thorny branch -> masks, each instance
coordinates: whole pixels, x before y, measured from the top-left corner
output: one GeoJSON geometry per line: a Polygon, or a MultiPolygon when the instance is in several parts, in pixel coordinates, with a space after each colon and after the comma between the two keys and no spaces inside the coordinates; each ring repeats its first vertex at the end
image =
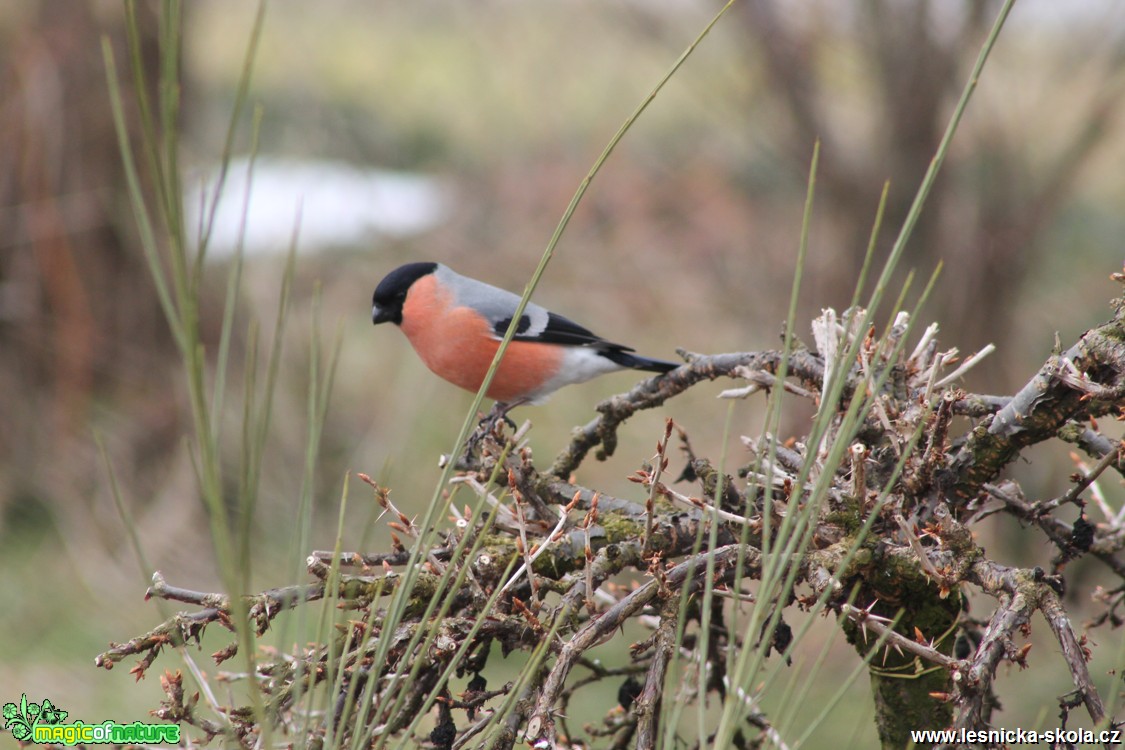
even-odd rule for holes
{"type": "MultiPolygon", "coordinates": [[[[572,738],[560,711],[575,692],[594,682],[623,678],[617,705],[598,726],[586,725],[587,743],[606,737],[612,747],[657,747],[665,734],[667,677],[678,658],[696,664],[697,683],[683,685],[677,699],[703,701],[709,692],[743,706],[737,745],[787,745],[757,704],[756,686],[733,681],[730,655],[757,648],[788,658],[794,645],[782,612],[795,608],[834,613],[861,654],[872,631],[884,654],[871,666],[877,709],[892,709],[895,696],[880,692],[876,678],[910,668],[931,681],[921,691],[906,679],[904,714],[920,707],[936,728],[982,729],[994,725],[996,683],[1004,661],[1027,667],[1030,647],[1025,640],[1039,613],[1054,636],[1073,683],[1059,699],[1063,717],[1079,704],[1101,728],[1113,724],[1087,666],[1092,647],[1076,631],[1061,598],[1067,564],[1086,555],[1101,563],[1118,584],[1098,593],[1105,610],[1094,624],[1125,625],[1125,511],[1113,509],[1097,487],[1102,471],[1125,471],[1122,446],[1099,431],[1096,418],[1125,412],[1125,316],[1118,301],[1114,317],[1047,361],[1013,397],[970,394],[944,384],[967,369],[952,351],[937,350],[937,326],[928,327],[913,350],[894,346],[908,329],[903,316],[883,340],[856,326],[861,310],[816,321],[817,352],[800,346],[790,355],[782,382],[780,351],[685,356],[686,365],[597,405],[599,416],[580,428],[545,473],[500,427],[479,439],[457,484],[479,494],[486,512],[457,514],[457,522],[417,555],[396,542],[390,553],[311,553],[307,566],[315,581],[246,597],[255,632],[262,634],[283,611],[329,598],[352,617],[336,639],[262,657],[257,676],[275,732],[338,733],[366,748],[383,736],[414,732],[413,741],[435,748],[553,746],[572,738]],[[825,433],[783,441],[770,434],[743,437],[748,459],[735,478],[693,452],[683,425],[678,427],[694,489],[668,483],[668,443],[676,428],[669,422],[653,459],[631,476],[646,492],[618,498],[575,483],[573,476],[592,449],[611,457],[622,425],[639,410],[655,408],[696,384],[721,378],[750,383],[721,395],[740,398],[778,389],[831,410],[825,433]],[[1027,500],[1017,482],[1000,474],[1025,448],[1057,437],[1094,459],[1051,499],[1027,500]],[[1009,568],[989,559],[972,529],[996,514],[1008,514],[1042,532],[1056,550],[1048,570],[1009,568]],[[651,634],[630,646],[629,666],[608,669],[589,656],[591,648],[618,638],[631,621],[651,634]],[[536,655],[521,681],[487,689],[493,648],[536,655]],[[295,721],[297,699],[320,685],[341,691],[329,717],[295,721]],[[741,633],[724,623],[763,604],[773,630],[741,633]],[[971,588],[996,602],[985,620],[968,618],[961,601],[971,588]],[[755,586],[767,576],[789,575],[794,584],[762,602],[755,586]],[[822,352],[844,352],[854,345],[859,353],[851,362],[826,368],[822,352]],[[841,403],[825,405],[825,378],[844,382],[841,403]],[[388,600],[409,579],[403,611],[388,613],[388,600]],[[452,693],[449,677],[470,679],[461,693],[452,693]],[[433,601],[442,601],[441,615],[422,619],[433,601]],[[703,623],[701,601],[711,595],[711,618],[703,623]],[[766,560],[782,561],[782,571],[767,570],[766,560]],[[425,730],[416,720],[431,705],[425,730]]],[[[232,629],[228,596],[172,587],[157,573],[148,595],[198,606],[97,657],[106,669],[133,654],[142,657],[133,671],[140,679],[165,647],[198,643],[209,623],[232,629]]],[[[264,729],[248,709],[230,706],[221,722],[206,718],[174,673],[161,679],[167,697],[156,715],[197,727],[207,740],[221,734],[249,749],[264,729]]],[[[374,487],[395,528],[411,537],[421,532],[374,487]]],[[[878,710],[878,728],[885,745],[897,744],[894,710],[878,710]]],[[[234,655],[233,644],[213,655],[217,663],[234,655]]]]}
{"type": "MultiPolygon", "coordinates": [[[[751,370],[775,373],[782,360],[779,350],[755,353],[737,353],[708,355],[680,352],[689,363],[663,376],[651,378],[640,383],[627,393],[612,397],[596,406],[600,416],[576,431],[569,446],[555,460],[548,473],[561,477],[567,477],[580,465],[591,449],[602,445],[598,457],[604,460],[616,451],[618,427],[638,411],[658,407],[666,401],[702,381],[728,377],[740,370],[751,370]]],[[[814,385],[823,380],[824,366],[822,358],[804,349],[799,349],[791,354],[788,364],[790,375],[807,384],[814,385]]]]}

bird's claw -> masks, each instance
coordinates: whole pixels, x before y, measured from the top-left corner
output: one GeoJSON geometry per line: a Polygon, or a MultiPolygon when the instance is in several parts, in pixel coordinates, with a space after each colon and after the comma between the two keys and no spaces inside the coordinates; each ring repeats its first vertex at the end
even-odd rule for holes
{"type": "Polygon", "coordinates": [[[514,431],[517,427],[516,423],[508,416],[506,412],[494,413],[495,409],[490,414],[482,418],[479,423],[474,435],[478,433],[485,434],[495,433],[496,426],[501,422],[505,423],[514,431]]]}
{"type": "Polygon", "coordinates": [[[471,464],[471,456],[486,437],[491,436],[498,440],[503,440],[503,435],[496,427],[502,423],[506,423],[514,432],[517,428],[516,424],[508,415],[508,411],[516,405],[497,402],[492,408],[489,413],[480,420],[477,427],[466,441],[465,449],[458,464],[467,466],[471,464]]]}

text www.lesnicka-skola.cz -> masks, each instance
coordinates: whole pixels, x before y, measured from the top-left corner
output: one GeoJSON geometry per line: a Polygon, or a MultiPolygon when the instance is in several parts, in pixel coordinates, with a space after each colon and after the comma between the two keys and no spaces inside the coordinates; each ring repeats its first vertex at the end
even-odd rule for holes
{"type": "Polygon", "coordinates": [[[1097,731],[1086,729],[1058,729],[1048,730],[1000,729],[974,730],[962,728],[958,730],[911,730],[911,739],[917,746],[927,746],[947,744],[1028,745],[1047,743],[1078,745],[1116,745],[1125,740],[1121,729],[1113,729],[1097,731]]]}

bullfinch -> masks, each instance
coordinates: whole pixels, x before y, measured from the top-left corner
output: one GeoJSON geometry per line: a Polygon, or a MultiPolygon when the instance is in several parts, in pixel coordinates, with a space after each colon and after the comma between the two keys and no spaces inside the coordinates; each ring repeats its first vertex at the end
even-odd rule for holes
{"type": "MultiPolygon", "coordinates": [[[[415,261],[395,269],[379,283],[373,294],[373,324],[389,322],[398,325],[427,367],[441,378],[472,392],[478,391],[521,299],[518,295],[458,274],[440,263],[415,261]]],[[[676,363],[636,356],[631,348],[604,340],[585,328],[536,304],[528,303],[486,395],[507,410],[517,405],[542,403],[554,391],[566,385],[587,381],[601,374],[626,369],[665,373],[679,367],[676,363]]]]}

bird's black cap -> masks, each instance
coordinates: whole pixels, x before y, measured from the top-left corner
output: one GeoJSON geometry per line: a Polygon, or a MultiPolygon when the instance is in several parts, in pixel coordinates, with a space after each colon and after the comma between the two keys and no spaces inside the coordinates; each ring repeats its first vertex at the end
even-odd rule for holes
{"type": "Polygon", "coordinates": [[[403,265],[388,274],[377,286],[373,295],[372,319],[374,324],[392,322],[398,325],[402,323],[402,309],[409,289],[417,280],[434,272],[439,265],[434,262],[416,262],[403,265]]]}

